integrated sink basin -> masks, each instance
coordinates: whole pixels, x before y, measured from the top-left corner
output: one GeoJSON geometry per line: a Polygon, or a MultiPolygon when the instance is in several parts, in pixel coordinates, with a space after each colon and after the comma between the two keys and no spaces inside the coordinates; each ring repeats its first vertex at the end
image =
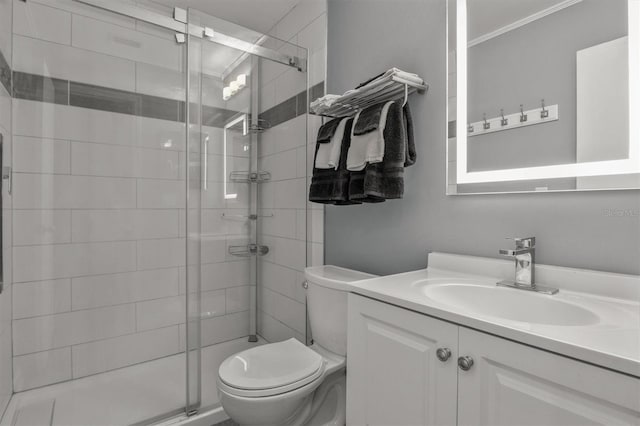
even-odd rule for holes
{"type": "Polygon", "coordinates": [[[500,318],[506,320],[545,325],[564,326],[586,326],[600,323],[600,317],[590,310],[563,300],[558,297],[538,294],[522,290],[500,287],[493,285],[483,285],[460,282],[435,282],[427,280],[415,283],[425,296],[436,302],[465,313],[500,318]]]}

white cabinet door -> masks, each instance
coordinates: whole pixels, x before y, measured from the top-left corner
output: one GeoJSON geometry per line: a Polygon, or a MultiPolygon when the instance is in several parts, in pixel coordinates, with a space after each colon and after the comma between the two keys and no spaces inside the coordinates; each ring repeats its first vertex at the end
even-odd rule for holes
{"type": "Polygon", "coordinates": [[[400,308],[356,295],[349,294],[347,366],[347,425],[455,425],[456,421],[457,326],[400,308]],[[437,348],[448,348],[451,352],[450,358],[443,363],[436,356],[437,348]]]}
{"type": "Polygon", "coordinates": [[[523,425],[547,426],[594,425],[640,425],[640,379],[631,377],[493,336],[460,327],[459,334],[459,355],[473,357],[474,365],[467,371],[460,370],[458,374],[458,425],[518,426],[523,425]]]}

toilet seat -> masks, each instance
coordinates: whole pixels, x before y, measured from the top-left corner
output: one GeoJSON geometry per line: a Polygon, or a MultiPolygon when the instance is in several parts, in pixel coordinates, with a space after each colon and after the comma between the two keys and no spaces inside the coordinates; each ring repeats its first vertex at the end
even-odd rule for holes
{"type": "Polygon", "coordinates": [[[281,394],[303,387],[315,381],[321,381],[325,373],[326,362],[320,354],[292,338],[286,341],[264,345],[246,350],[226,359],[219,368],[218,383],[220,389],[232,395],[247,397],[263,397],[281,394]]]}

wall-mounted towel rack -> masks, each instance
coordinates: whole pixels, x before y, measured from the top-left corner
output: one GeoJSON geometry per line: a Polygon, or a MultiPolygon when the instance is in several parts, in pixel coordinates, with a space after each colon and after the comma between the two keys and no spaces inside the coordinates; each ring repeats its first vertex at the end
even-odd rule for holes
{"type": "Polygon", "coordinates": [[[355,115],[358,111],[372,105],[382,102],[404,98],[406,103],[407,97],[411,94],[416,92],[425,93],[428,89],[428,84],[417,82],[405,79],[400,76],[392,74],[386,77],[375,80],[357,89],[347,92],[335,100],[332,105],[312,113],[318,115],[335,118],[340,117],[347,117],[355,115]]]}

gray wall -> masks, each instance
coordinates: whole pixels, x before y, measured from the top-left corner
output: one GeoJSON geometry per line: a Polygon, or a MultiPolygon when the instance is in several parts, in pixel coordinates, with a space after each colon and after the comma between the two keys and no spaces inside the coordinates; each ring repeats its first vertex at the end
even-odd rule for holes
{"type": "Polygon", "coordinates": [[[328,0],[328,93],[341,93],[373,75],[394,66],[418,73],[431,84],[427,95],[412,95],[410,102],[414,118],[418,158],[417,164],[407,169],[405,198],[380,204],[342,207],[328,206],[326,211],[325,238],[325,262],[380,274],[388,274],[425,267],[427,251],[438,251],[494,257],[499,249],[511,244],[503,238],[511,236],[537,236],[538,261],[542,263],[626,273],[640,274],[640,191],[450,196],[445,196],[446,87],[445,0],[328,0]]]}

